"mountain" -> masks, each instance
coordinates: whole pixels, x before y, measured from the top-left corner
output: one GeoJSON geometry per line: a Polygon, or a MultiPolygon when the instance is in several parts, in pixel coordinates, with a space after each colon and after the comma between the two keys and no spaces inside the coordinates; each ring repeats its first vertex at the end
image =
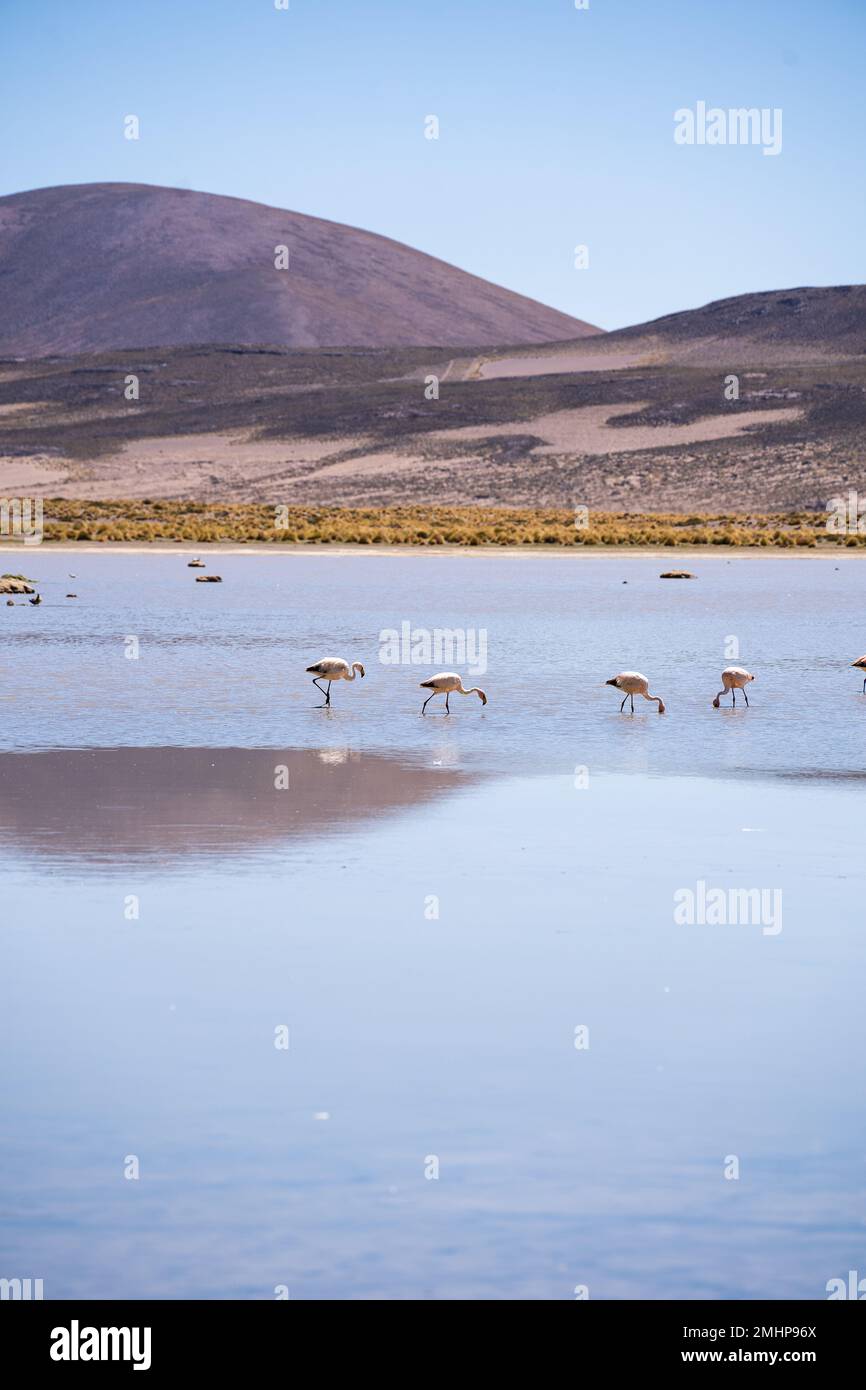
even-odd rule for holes
{"type": "Polygon", "coordinates": [[[596,335],[601,330],[387,238],[333,222],[230,197],[140,184],[101,183],[45,188],[0,198],[0,355],[32,357],[143,347],[203,344],[268,345],[308,348],[343,346],[393,347],[432,344],[465,348],[505,342],[528,344],[596,335]],[[275,247],[288,247],[289,269],[275,269],[275,247]]]}

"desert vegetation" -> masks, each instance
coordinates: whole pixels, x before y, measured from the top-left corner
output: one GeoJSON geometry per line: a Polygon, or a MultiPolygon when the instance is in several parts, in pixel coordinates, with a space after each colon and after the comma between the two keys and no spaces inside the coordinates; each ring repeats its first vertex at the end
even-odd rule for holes
{"type": "Polygon", "coordinates": [[[866,535],[828,533],[824,512],[698,514],[589,512],[588,516],[565,509],[438,506],[404,506],[359,508],[208,503],[157,499],[96,501],[45,499],[44,539],[49,542],[158,542],[413,546],[555,546],[573,549],[612,546],[666,547],[727,546],[855,548],[866,544],[866,535]]]}

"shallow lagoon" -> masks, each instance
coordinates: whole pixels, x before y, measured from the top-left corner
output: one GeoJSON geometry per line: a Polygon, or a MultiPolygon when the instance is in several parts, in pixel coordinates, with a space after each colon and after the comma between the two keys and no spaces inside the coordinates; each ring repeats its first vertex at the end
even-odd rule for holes
{"type": "Polygon", "coordinates": [[[660,582],[669,556],[206,555],[223,585],[195,585],[184,555],[34,552],[18,563],[39,579],[44,605],[0,610],[0,866],[3,872],[3,1275],[44,1279],[46,1296],[272,1297],[280,1284],[295,1298],[571,1298],[580,1284],[594,1297],[824,1297],[827,1280],[865,1266],[863,987],[862,679],[845,665],[866,650],[862,561],[696,556],[693,582],[660,582]],[[452,716],[419,714],[425,669],[378,663],[379,632],[411,625],[487,630],[489,706],[455,697],[452,716]],[[783,930],[674,922],[674,893],[697,884],[782,891],[783,930]],[[330,652],[366,662],[367,680],[334,687],[332,710],[322,711],[302,667],[330,652]],[[757,678],[750,711],[711,710],[730,637],[757,678]],[[669,709],[624,715],[604,679],[627,666],[645,670],[669,709]],[[123,1178],[126,1156],[138,1156],[140,1179],[123,1178]],[[139,661],[123,656],[128,635],[139,637],[139,661]],[[289,1028],[289,1050],[273,1047],[279,1026],[289,1028]],[[275,790],[275,767],[287,768],[289,789],[275,790]]]}

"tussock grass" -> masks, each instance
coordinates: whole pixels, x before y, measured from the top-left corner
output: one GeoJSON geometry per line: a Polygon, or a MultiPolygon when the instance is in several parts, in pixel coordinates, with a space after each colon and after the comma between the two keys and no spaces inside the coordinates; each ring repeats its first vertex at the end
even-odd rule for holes
{"type": "Polygon", "coordinates": [[[570,510],[458,506],[403,506],[360,508],[207,503],[166,500],[79,501],[67,499],[45,499],[44,537],[47,541],[237,543],[401,546],[548,546],[589,549],[606,546],[643,547],[757,546],[770,548],[866,546],[866,535],[835,535],[827,532],[824,512],[699,514],[590,512],[588,526],[578,528],[570,510]]]}

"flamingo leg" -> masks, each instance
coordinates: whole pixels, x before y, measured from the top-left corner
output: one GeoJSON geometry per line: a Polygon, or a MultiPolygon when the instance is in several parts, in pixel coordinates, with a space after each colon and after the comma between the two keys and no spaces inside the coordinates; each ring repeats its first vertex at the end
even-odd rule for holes
{"type": "Polygon", "coordinates": [[[630,697],[630,712],[634,714],[634,707],[633,698],[634,700],[633,694],[630,697]]]}
{"type": "Polygon", "coordinates": [[[735,707],[736,703],[736,692],[734,687],[732,687],[732,707],[735,707]]]}
{"type": "MultiPolygon", "coordinates": [[[[626,695],[623,700],[621,704],[621,714],[628,699],[628,695],[626,695]]],[[[866,685],[866,682],[863,683],[866,685]]]]}
{"type": "Polygon", "coordinates": [[[745,689],[744,688],[743,693],[743,694],[747,707],[749,707],[749,703],[747,694],[745,689]]]}
{"type": "Polygon", "coordinates": [[[446,704],[445,706],[446,710],[446,714],[450,714],[449,700],[449,696],[450,692],[446,692],[446,704]]]}
{"type": "Polygon", "coordinates": [[[863,689],[863,693],[866,693],[866,678],[864,678],[863,689]]]}
{"type": "Polygon", "coordinates": [[[328,690],[326,691],[319,685],[318,678],[313,678],[313,683],[322,694],[325,695],[325,704],[326,706],[330,704],[330,680],[328,683],[328,690]]]}
{"type": "Polygon", "coordinates": [[[424,714],[426,710],[427,705],[437,692],[434,691],[423,703],[421,713],[424,714]]]}

